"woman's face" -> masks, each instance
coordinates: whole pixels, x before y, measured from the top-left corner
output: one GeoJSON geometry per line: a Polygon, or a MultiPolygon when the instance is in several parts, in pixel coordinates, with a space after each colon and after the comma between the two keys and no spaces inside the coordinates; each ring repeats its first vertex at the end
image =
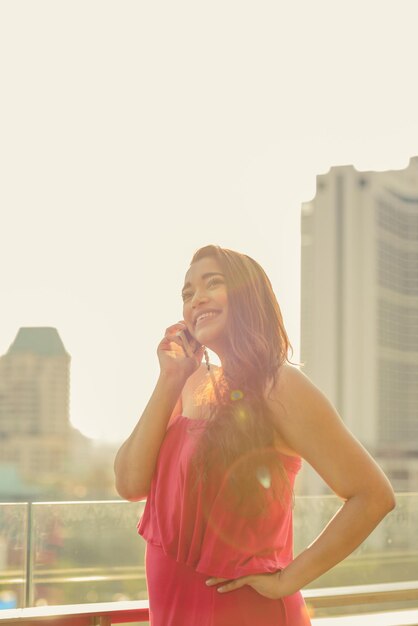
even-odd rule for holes
{"type": "Polygon", "coordinates": [[[192,264],[185,277],[185,283],[182,291],[183,303],[183,317],[189,331],[198,342],[219,353],[225,340],[225,331],[228,312],[228,300],[224,274],[217,260],[212,257],[206,257],[192,264]]]}

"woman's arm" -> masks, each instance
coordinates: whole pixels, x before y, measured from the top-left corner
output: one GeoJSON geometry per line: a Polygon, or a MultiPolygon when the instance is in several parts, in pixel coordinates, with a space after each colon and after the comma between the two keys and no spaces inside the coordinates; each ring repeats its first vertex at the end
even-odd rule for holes
{"type": "Polygon", "coordinates": [[[115,481],[116,489],[121,497],[127,500],[136,501],[147,497],[160,447],[165,435],[170,416],[177,412],[181,412],[181,394],[183,383],[181,379],[160,374],[157,384],[141,417],[130,436],[120,448],[114,461],[115,481]]]}
{"type": "Polygon", "coordinates": [[[160,343],[157,351],[160,363],[160,375],[155,388],[147,405],[139,421],[130,436],[120,448],[114,461],[115,481],[116,489],[123,499],[134,501],[146,498],[148,494],[160,448],[165,435],[170,417],[176,413],[181,413],[181,392],[187,380],[199,367],[203,353],[203,348],[199,346],[191,346],[188,340],[184,335],[185,324],[180,322],[167,329],[164,339],[160,343]]]}
{"type": "Polygon", "coordinates": [[[374,460],[348,430],[333,406],[320,390],[301,372],[293,366],[285,365],[277,391],[277,397],[283,408],[277,411],[279,428],[287,444],[298,454],[308,461],[335,493],[344,500],[344,504],[313,543],[300,554],[281,572],[280,585],[287,595],[300,589],[341,561],[360,545],[389,511],[395,507],[395,497],[389,481],[374,460]]]}
{"type": "MultiPolygon", "coordinates": [[[[344,500],[344,504],[317,538],[284,569],[278,573],[247,576],[228,582],[217,590],[231,591],[247,584],[266,597],[279,598],[296,592],[341,561],[360,545],[387,513],[395,507],[395,499],[391,485],[377,464],[347,429],[333,406],[320,390],[302,373],[296,368],[286,364],[283,368],[276,388],[271,395],[271,406],[277,418],[277,426],[288,449],[308,461],[337,495],[344,500]]],[[[217,584],[225,580],[215,578],[208,581],[209,585],[217,584]]]]}

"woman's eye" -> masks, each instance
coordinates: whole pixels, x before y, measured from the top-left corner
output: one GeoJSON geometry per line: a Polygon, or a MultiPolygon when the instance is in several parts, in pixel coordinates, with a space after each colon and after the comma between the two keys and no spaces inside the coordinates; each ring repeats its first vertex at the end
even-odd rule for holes
{"type": "Polygon", "coordinates": [[[207,284],[209,287],[219,285],[217,284],[222,284],[223,281],[220,279],[210,279],[207,284]]]}
{"type": "MultiPolygon", "coordinates": [[[[206,288],[211,288],[224,283],[225,282],[221,279],[217,278],[212,278],[214,279],[209,279],[206,284],[206,288]]],[[[188,291],[184,291],[183,293],[182,291],[182,296],[183,302],[184,302],[192,297],[194,292],[188,291]]]]}

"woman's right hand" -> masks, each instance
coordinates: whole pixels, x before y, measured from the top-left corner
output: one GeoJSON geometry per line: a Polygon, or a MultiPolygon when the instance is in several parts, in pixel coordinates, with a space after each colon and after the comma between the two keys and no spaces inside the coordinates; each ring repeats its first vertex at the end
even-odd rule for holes
{"type": "Polygon", "coordinates": [[[167,328],[164,337],[158,346],[157,352],[160,364],[161,373],[171,376],[179,376],[185,380],[198,369],[201,363],[204,351],[204,346],[202,346],[192,338],[187,330],[186,323],[181,321],[167,328]]]}

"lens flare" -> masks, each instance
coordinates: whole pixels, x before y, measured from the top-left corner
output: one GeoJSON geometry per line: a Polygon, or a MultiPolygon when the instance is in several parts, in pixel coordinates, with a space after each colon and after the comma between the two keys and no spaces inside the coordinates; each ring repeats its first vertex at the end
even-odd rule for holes
{"type": "Polygon", "coordinates": [[[234,401],[241,400],[244,396],[244,395],[242,391],[237,389],[238,390],[232,390],[230,396],[231,400],[234,401]]]}
{"type": "Polygon", "coordinates": [[[257,478],[260,483],[265,489],[269,489],[271,486],[271,475],[269,469],[265,466],[261,466],[257,468],[256,473],[257,478]]]}
{"type": "Polygon", "coordinates": [[[238,412],[238,415],[241,420],[244,420],[247,416],[247,415],[244,409],[240,409],[238,412]]]}
{"type": "Polygon", "coordinates": [[[278,452],[274,445],[245,452],[226,470],[221,463],[218,484],[221,485],[215,503],[208,502],[203,498],[202,502],[204,513],[210,533],[223,543],[233,548],[241,555],[245,553],[246,559],[253,554],[253,549],[254,527],[263,529],[257,540],[257,553],[275,553],[277,549],[277,531],[275,519],[287,514],[292,502],[292,493],[293,483],[286,487],[286,477],[284,478],[278,462],[278,452]],[[241,466],[251,468],[254,481],[249,481],[249,488],[255,488],[261,499],[256,501],[257,506],[249,509],[245,508],[245,503],[241,498],[237,509],[236,500],[232,497],[234,486],[233,480],[234,472],[241,466]],[[258,506],[265,503],[270,515],[266,515],[266,508],[258,506]]]}

